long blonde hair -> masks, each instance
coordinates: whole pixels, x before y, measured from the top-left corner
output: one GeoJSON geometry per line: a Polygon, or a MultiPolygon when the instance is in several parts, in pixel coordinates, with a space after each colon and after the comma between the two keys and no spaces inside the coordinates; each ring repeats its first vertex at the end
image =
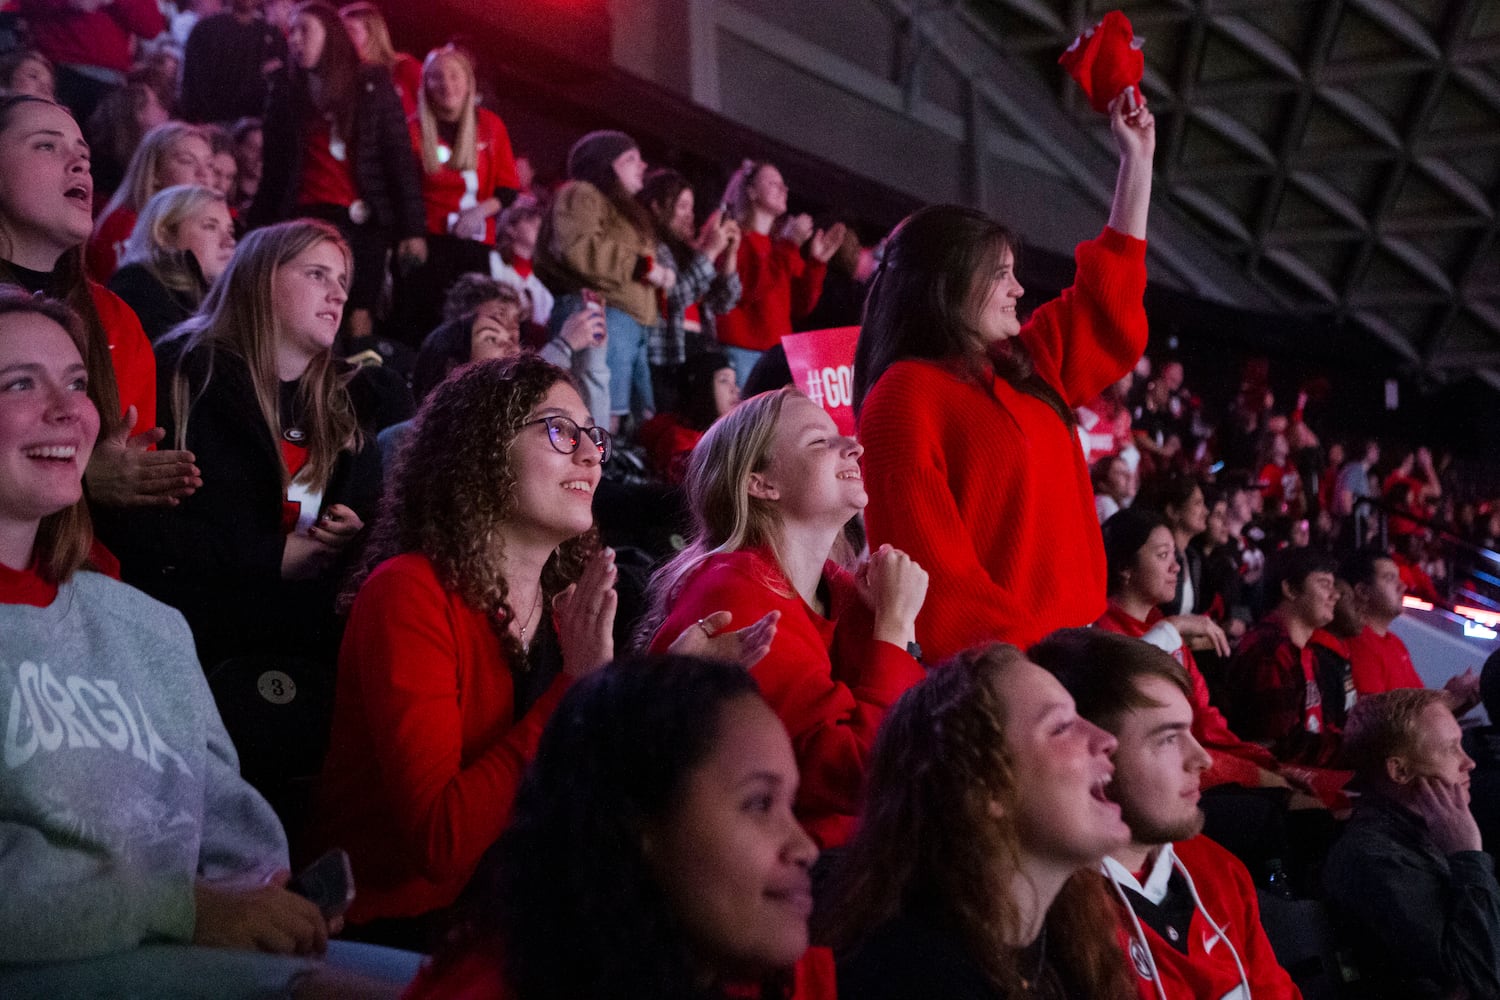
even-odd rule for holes
{"type": "Polygon", "coordinates": [[[141,264],[164,285],[173,291],[194,294],[202,294],[197,278],[184,266],[183,254],[170,245],[182,225],[212,203],[225,203],[225,198],[211,189],[196,185],[177,185],[159,191],[146,203],[126,243],[121,265],[141,264]]]}
{"type": "Polygon", "coordinates": [[[192,137],[200,138],[212,149],[212,143],[207,133],[199,126],[177,121],[169,121],[152,129],[142,139],[131,158],[119,187],[99,217],[102,221],[121,206],[140,213],[161,187],[158,175],[162,162],[173,145],[184,139],[192,137]]]}
{"type": "Polygon", "coordinates": [[[447,167],[459,172],[476,169],[477,164],[477,111],[475,105],[477,79],[472,61],[463,50],[451,44],[432,50],[424,61],[418,99],[418,114],[422,143],[421,157],[426,174],[434,174],[447,167]],[[451,158],[445,163],[438,157],[439,137],[438,120],[429,100],[427,89],[427,75],[440,59],[455,59],[463,69],[467,80],[468,98],[459,118],[457,138],[453,145],[451,158]]]}
{"type": "Polygon", "coordinates": [[[388,26],[382,13],[374,4],[367,2],[356,2],[344,6],[337,11],[343,21],[358,20],[366,30],[368,41],[362,57],[365,62],[381,66],[388,70],[393,69],[397,61],[397,53],[390,35],[388,26]]]}
{"type": "MultiPolygon", "coordinates": [[[[197,312],[170,335],[185,339],[171,382],[170,400],[175,428],[175,447],[185,450],[191,409],[211,384],[215,352],[222,350],[240,357],[248,368],[258,405],[269,432],[285,486],[291,479],[281,453],[282,432],[276,350],[281,333],[274,306],[274,282],[277,271],[307,250],[324,242],[336,245],[350,267],[352,256],[348,245],[334,227],[321,221],[303,219],[255,230],[247,236],[197,312]],[[207,376],[192,393],[183,367],[187,357],[201,348],[207,351],[207,376]]],[[[314,357],[297,384],[298,404],[307,415],[308,461],[296,477],[299,482],[316,485],[326,484],[340,452],[360,446],[360,436],[346,384],[345,366],[327,350],[314,357]]]]}
{"type": "MultiPolygon", "coordinates": [[[[749,494],[750,475],[767,469],[776,426],[786,402],[803,394],[790,387],[760,394],[742,402],[712,425],[691,452],[683,486],[693,520],[693,538],[686,548],[654,574],[648,589],[648,610],[638,638],[644,646],[666,618],[687,581],[709,557],[755,547],[769,547],[781,563],[777,549],[780,519],[774,505],[749,494]]],[[[765,582],[785,590],[785,580],[765,582]]]]}

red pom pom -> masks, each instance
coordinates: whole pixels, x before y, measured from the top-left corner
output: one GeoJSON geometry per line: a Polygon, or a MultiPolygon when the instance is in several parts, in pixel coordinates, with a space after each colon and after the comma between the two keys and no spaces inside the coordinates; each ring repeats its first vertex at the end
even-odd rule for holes
{"type": "Polygon", "coordinates": [[[1140,100],[1139,86],[1144,70],[1144,58],[1141,50],[1142,40],[1135,38],[1132,25],[1126,16],[1118,11],[1111,11],[1094,27],[1084,32],[1059,58],[1059,62],[1083,89],[1093,109],[1101,113],[1107,112],[1109,104],[1127,88],[1136,88],[1136,98],[1140,100]]]}

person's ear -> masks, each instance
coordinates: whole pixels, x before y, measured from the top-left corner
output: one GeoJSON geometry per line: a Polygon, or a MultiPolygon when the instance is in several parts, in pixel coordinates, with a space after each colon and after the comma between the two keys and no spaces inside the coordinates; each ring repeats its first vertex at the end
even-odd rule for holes
{"type": "Polygon", "coordinates": [[[1405,785],[1410,783],[1416,776],[1403,756],[1393,755],[1386,758],[1385,763],[1386,776],[1395,785],[1405,785]]]}
{"type": "Polygon", "coordinates": [[[748,482],[748,491],[751,498],[770,501],[779,500],[779,491],[760,473],[751,473],[748,482]]]}
{"type": "Polygon", "coordinates": [[[994,799],[990,799],[988,803],[987,810],[991,818],[998,820],[1005,818],[1005,810],[1002,804],[998,801],[994,799]]]}
{"type": "Polygon", "coordinates": [[[1283,580],[1281,584],[1282,598],[1287,601],[1295,601],[1299,595],[1300,590],[1292,584],[1291,580],[1283,580]]]}

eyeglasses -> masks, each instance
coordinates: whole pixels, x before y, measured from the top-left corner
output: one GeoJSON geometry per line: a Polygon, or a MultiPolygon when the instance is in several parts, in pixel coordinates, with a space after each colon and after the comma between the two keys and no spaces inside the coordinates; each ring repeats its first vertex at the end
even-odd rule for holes
{"type": "Polygon", "coordinates": [[[595,426],[583,427],[570,418],[560,415],[551,415],[524,422],[521,426],[525,427],[537,424],[545,424],[550,445],[561,454],[570,455],[575,453],[586,438],[598,448],[600,463],[607,462],[611,451],[611,435],[605,429],[595,426]]]}

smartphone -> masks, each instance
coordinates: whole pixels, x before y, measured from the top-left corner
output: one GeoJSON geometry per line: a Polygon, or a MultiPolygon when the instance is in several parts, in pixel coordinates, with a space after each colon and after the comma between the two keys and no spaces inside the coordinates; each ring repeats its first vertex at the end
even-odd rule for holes
{"type": "Polygon", "coordinates": [[[333,848],[323,855],[287,883],[288,890],[313,902],[319,909],[325,920],[332,920],[343,915],[355,899],[354,879],[348,855],[343,849],[333,848]]]}
{"type": "MultiPolygon", "coordinates": [[[[596,312],[602,315],[605,310],[605,299],[601,294],[592,289],[585,288],[581,290],[580,294],[585,303],[585,308],[596,312]]],[[[595,344],[602,343],[605,338],[603,334],[597,333],[592,337],[595,344]]]]}

